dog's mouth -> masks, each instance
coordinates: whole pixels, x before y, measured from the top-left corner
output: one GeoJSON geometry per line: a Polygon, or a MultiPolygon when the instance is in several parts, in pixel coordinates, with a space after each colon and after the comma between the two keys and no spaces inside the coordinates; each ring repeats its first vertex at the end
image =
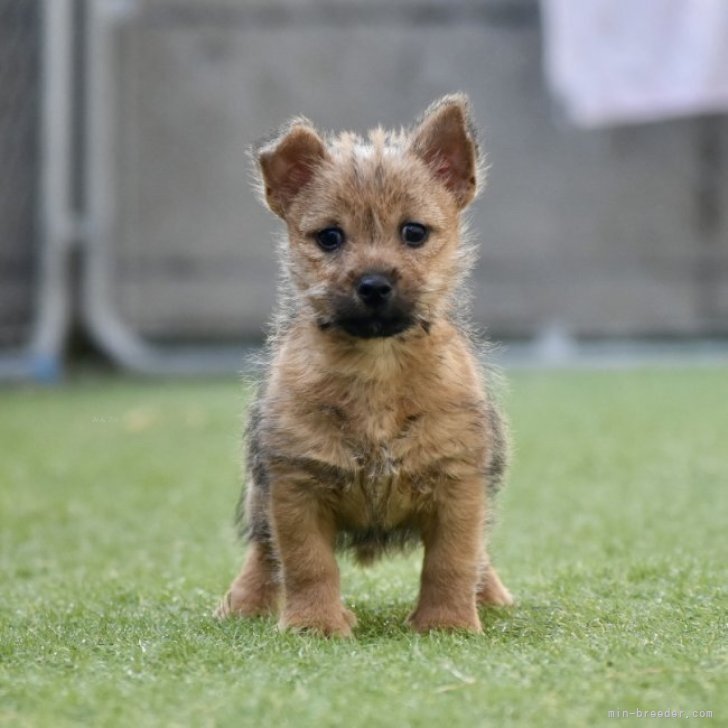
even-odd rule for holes
{"type": "Polygon", "coordinates": [[[414,318],[406,314],[386,315],[373,313],[365,315],[350,315],[337,317],[334,322],[336,327],[357,338],[367,339],[392,337],[404,332],[413,326],[415,322],[414,318]]]}
{"type": "Polygon", "coordinates": [[[323,323],[319,318],[319,326],[323,329],[333,329],[359,339],[377,339],[394,337],[402,334],[417,324],[418,320],[417,308],[414,302],[400,296],[375,306],[368,306],[350,296],[331,297],[329,309],[330,314],[323,323]]]}

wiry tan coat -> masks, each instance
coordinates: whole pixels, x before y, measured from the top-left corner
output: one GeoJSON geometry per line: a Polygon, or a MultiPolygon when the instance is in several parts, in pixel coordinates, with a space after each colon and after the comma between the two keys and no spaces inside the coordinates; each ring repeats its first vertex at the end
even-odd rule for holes
{"type": "Polygon", "coordinates": [[[250,417],[246,516],[250,545],[246,562],[217,613],[255,615],[279,610],[281,627],[311,629],[327,635],[349,635],[356,619],[341,603],[335,546],[351,546],[360,561],[369,562],[390,546],[421,538],[425,548],[420,597],[408,622],[420,632],[439,627],[481,630],[476,603],[507,605],[512,601],[486,556],[484,537],[491,497],[504,469],[507,447],[502,421],[470,342],[457,320],[459,283],[472,257],[462,237],[461,212],[476,195],[478,180],[477,146],[464,96],[454,94],[433,105],[412,131],[389,134],[377,128],[366,141],[348,133],[324,141],[306,120],[295,120],[257,153],[264,196],[270,208],[287,222],[288,238],[284,259],[292,293],[272,346],[272,359],[250,417]],[[361,315],[353,300],[355,283],[368,271],[382,271],[393,284],[404,331],[360,338],[341,325],[343,313],[361,315]],[[333,226],[345,231],[346,243],[332,253],[315,244],[318,232],[333,226]],[[409,220],[425,225],[429,233],[424,245],[414,248],[402,243],[402,227],[409,220]]]}

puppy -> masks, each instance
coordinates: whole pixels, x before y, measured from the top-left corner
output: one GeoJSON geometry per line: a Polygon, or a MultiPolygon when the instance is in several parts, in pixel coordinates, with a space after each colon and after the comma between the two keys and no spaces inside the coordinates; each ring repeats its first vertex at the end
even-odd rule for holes
{"type": "Polygon", "coordinates": [[[501,481],[508,454],[504,422],[458,313],[463,295],[459,284],[474,258],[463,237],[461,216],[479,188],[478,146],[466,95],[446,96],[430,107],[413,129],[393,133],[377,128],[364,139],[350,133],[325,138],[304,118],[295,119],[255,152],[262,195],[269,209],[284,220],[288,232],[283,255],[285,282],[268,368],[249,415],[247,468],[249,477],[243,508],[249,546],[245,563],[217,611],[218,616],[280,613],[280,627],[348,637],[357,620],[342,603],[336,548],[350,548],[360,562],[369,563],[390,547],[422,541],[424,552],[419,599],[407,622],[416,630],[448,629],[481,630],[477,605],[510,605],[513,600],[488,559],[484,539],[492,497],[501,481]]]}

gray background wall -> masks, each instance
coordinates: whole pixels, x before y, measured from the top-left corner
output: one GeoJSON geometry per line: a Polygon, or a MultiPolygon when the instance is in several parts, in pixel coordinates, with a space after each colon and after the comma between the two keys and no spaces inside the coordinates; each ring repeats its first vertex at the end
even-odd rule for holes
{"type": "MultiPolygon", "coordinates": [[[[289,117],[305,113],[324,129],[364,130],[379,123],[396,126],[409,122],[437,96],[460,88],[470,93],[490,166],[489,185],[472,213],[472,229],[481,244],[481,259],[473,279],[476,319],[496,336],[532,336],[556,321],[581,336],[728,335],[728,122],[721,116],[586,132],[563,125],[542,79],[540,18],[536,0],[401,0],[397,3],[359,1],[130,0],[108,3],[116,18],[109,49],[113,64],[109,93],[112,155],[108,175],[114,203],[112,276],[108,295],[124,322],[152,340],[235,341],[259,336],[273,306],[276,272],[274,236],[280,225],[257,202],[249,184],[247,146],[289,117]]],[[[1,207],[0,229],[14,213],[1,207]]]]}

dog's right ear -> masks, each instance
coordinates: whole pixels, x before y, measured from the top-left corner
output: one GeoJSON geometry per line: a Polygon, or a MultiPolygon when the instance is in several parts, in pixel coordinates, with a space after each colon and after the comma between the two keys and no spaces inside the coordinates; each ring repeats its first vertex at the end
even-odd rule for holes
{"type": "Polygon", "coordinates": [[[316,169],[326,159],[326,149],[323,141],[309,121],[304,118],[297,118],[290,123],[275,137],[257,147],[254,153],[260,170],[264,197],[270,209],[284,219],[292,202],[302,189],[311,181],[316,169]]]}

